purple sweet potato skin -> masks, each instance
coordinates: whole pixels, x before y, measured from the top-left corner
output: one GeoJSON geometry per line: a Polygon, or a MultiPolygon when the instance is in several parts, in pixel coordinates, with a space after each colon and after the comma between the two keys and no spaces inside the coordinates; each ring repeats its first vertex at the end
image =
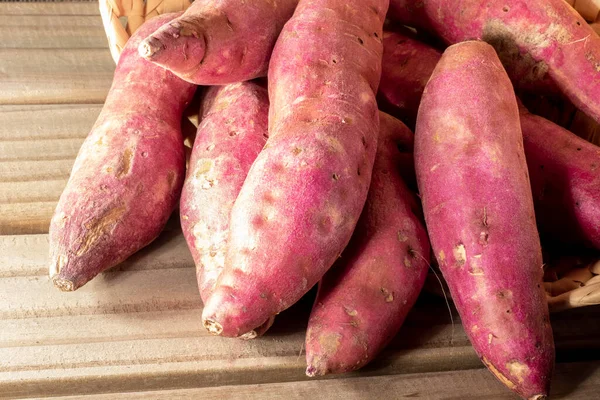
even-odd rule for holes
{"type": "Polygon", "coordinates": [[[416,117],[424,88],[441,55],[439,51],[425,44],[400,33],[385,31],[383,40],[384,46],[381,81],[377,98],[380,108],[400,119],[410,127],[414,128],[416,117]]]}
{"type": "MultiPolygon", "coordinates": [[[[584,244],[591,247],[600,248],[600,175],[598,169],[600,165],[600,149],[548,120],[530,113],[521,106],[520,118],[526,157],[528,165],[538,226],[544,237],[561,243],[584,244]]],[[[388,103],[390,108],[410,120],[416,118],[417,110],[412,107],[415,98],[420,99],[426,84],[430,77],[441,54],[436,49],[397,33],[384,32],[384,58],[379,95],[393,100],[388,103]],[[391,68],[392,63],[386,63],[386,54],[410,54],[405,69],[401,65],[391,68]]]]}
{"type": "Polygon", "coordinates": [[[221,85],[249,80],[266,75],[270,56],[278,36],[286,21],[292,16],[298,0],[256,0],[241,2],[237,0],[204,0],[194,2],[182,16],[165,24],[145,39],[140,46],[140,53],[149,60],[169,70],[184,80],[200,85],[221,85]]]}
{"type": "Polygon", "coordinates": [[[183,232],[196,265],[197,277],[201,298],[205,303],[212,291],[223,268],[226,250],[231,210],[251,166],[266,142],[268,134],[268,113],[269,105],[267,89],[251,81],[223,86],[216,86],[208,88],[201,103],[201,120],[193,147],[189,166],[180,201],[180,213],[183,232]]]}
{"type": "Polygon", "coordinates": [[[478,1],[462,0],[426,0],[415,2],[411,0],[392,0],[390,6],[390,16],[398,21],[436,32],[448,43],[457,43],[464,40],[475,39],[485,40],[495,47],[509,75],[518,89],[553,92],[556,86],[579,108],[600,123],[600,38],[579,14],[565,0],[507,0],[503,1],[483,0],[478,1]]]}
{"type": "Polygon", "coordinates": [[[427,275],[430,249],[427,234],[419,217],[422,213],[415,194],[408,189],[401,176],[400,169],[403,154],[398,150],[398,143],[405,142],[404,138],[412,136],[412,132],[398,120],[384,113],[380,113],[380,133],[377,153],[367,200],[353,236],[342,257],[322,279],[308,325],[306,340],[307,375],[312,376],[347,372],[360,368],[372,360],[397,333],[417,298],[427,275]]]}
{"type": "Polygon", "coordinates": [[[375,95],[380,78],[382,50],[382,28],[388,4],[387,0],[349,1],[343,3],[332,0],[301,0],[292,19],[285,26],[274,49],[269,72],[269,95],[271,102],[269,121],[269,139],[251,169],[232,210],[229,246],[224,269],[215,291],[207,303],[203,315],[204,325],[213,333],[228,336],[239,336],[292,305],[316,283],[331,266],[349,242],[367,196],[376,149],[379,129],[379,119],[375,95]]]}
{"type": "Polygon", "coordinates": [[[195,86],[183,81],[167,71],[146,61],[138,56],[137,47],[141,39],[158,26],[174,18],[178,14],[166,14],[143,25],[125,47],[118,63],[112,86],[101,113],[79,152],[66,187],[61,196],[50,225],[50,263],[49,274],[58,288],[68,291],[77,289],[101,272],[121,262],[156,238],[177,204],[184,178],[185,158],[180,123],[183,111],[195,92],[195,86]]]}
{"type": "Polygon", "coordinates": [[[546,119],[529,113],[525,108],[521,107],[521,124],[523,131],[524,143],[531,180],[531,184],[539,229],[550,238],[562,244],[566,243],[583,244],[600,250],[600,148],[546,119]]]}
{"type": "Polygon", "coordinates": [[[554,345],[542,283],[542,257],[520,127],[518,107],[511,83],[493,48],[484,42],[470,41],[448,47],[426,87],[418,114],[415,141],[415,157],[417,176],[426,222],[432,247],[470,340],[483,362],[501,382],[524,398],[537,399],[547,395],[554,361],[554,345]]]}

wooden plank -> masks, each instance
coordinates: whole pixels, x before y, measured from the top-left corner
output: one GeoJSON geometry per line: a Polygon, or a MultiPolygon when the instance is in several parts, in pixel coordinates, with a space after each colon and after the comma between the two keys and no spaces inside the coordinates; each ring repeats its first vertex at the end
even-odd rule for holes
{"type": "Polygon", "coordinates": [[[17,204],[43,202],[57,202],[66,185],[68,179],[57,179],[36,181],[16,182],[0,182],[0,204],[17,204]]]}
{"type": "Polygon", "coordinates": [[[99,17],[98,1],[68,1],[64,2],[16,2],[4,2],[0,3],[0,15],[72,15],[96,15],[99,17]]]}
{"type": "Polygon", "coordinates": [[[30,141],[75,138],[84,138],[90,131],[102,108],[102,104],[86,104],[84,105],[32,105],[0,106],[0,142],[7,141],[17,141],[21,140],[30,141]]]}
{"type": "Polygon", "coordinates": [[[45,139],[29,141],[3,141],[0,147],[0,162],[5,161],[18,161],[22,162],[27,161],[52,160],[62,160],[69,159],[74,160],[85,138],[66,138],[64,139],[45,139]]]}
{"type": "MultiPolygon", "coordinates": [[[[392,399],[411,398],[434,400],[460,399],[465,400],[496,400],[517,399],[485,369],[455,371],[383,376],[327,379],[282,383],[223,386],[216,387],[143,392],[93,395],[84,397],[90,400],[107,400],[117,398],[125,400],[167,399],[192,400],[196,399],[211,400],[233,400],[237,399],[256,400],[303,400],[307,399],[348,400],[392,399]]],[[[551,392],[553,399],[567,399],[596,400],[600,389],[600,369],[596,363],[566,363],[557,365],[551,392]]],[[[70,400],[85,399],[80,396],[57,397],[55,400],[70,400]]]]}
{"type": "MultiPolygon", "coordinates": [[[[280,314],[271,331],[263,338],[251,342],[208,336],[200,326],[201,305],[197,291],[193,264],[180,231],[172,230],[166,232],[152,245],[123,265],[105,273],[74,293],[61,293],[52,286],[46,276],[47,235],[0,236],[0,392],[10,397],[189,388],[201,386],[234,385],[304,380],[304,360],[302,352],[306,323],[314,295],[313,291],[290,309],[280,314]]],[[[424,297],[410,315],[400,333],[381,356],[365,369],[349,376],[419,373],[477,368],[481,366],[453,310],[455,325],[451,326],[443,301],[424,297]]],[[[599,349],[600,324],[590,324],[588,320],[600,317],[600,308],[590,308],[585,312],[575,311],[552,316],[558,350],[574,354],[583,349],[590,355],[599,349]]]]}
{"type": "MultiPolygon", "coordinates": [[[[210,336],[199,326],[201,309],[192,261],[180,231],[171,230],[164,233],[155,243],[125,264],[105,273],[74,293],[61,293],[52,286],[46,277],[47,235],[0,237],[0,392],[10,397],[150,390],[207,386],[282,382],[303,380],[305,367],[302,352],[306,323],[314,295],[313,291],[290,309],[280,314],[271,331],[263,338],[248,342],[210,336]]],[[[476,368],[481,365],[453,311],[456,324],[451,326],[443,301],[423,298],[411,313],[400,333],[381,356],[365,369],[349,376],[381,375],[403,373],[418,373],[476,368]]],[[[560,351],[592,353],[599,348],[600,325],[587,322],[600,316],[600,308],[591,308],[584,312],[563,313],[552,317],[557,345],[560,351]]]]}
{"type": "Polygon", "coordinates": [[[43,15],[12,15],[8,16],[0,14],[0,37],[2,37],[0,48],[28,48],[32,49],[49,48],[67,48],[71,49],[82,48],[95,48],[106,49],[108,44],[101,19],[98,15],[83,16],[43,15]]]}
{"type": "Polygon", "coordinates": [[[0,234],[47,233],[51,216],[69,175],[75,158],[81,144],[93,125],[102,107],[98,105],[8,105],[0,106],[0,234]]]}
{"type": "MultiPolygon", "coordinates": [[[[18,235],[14,236],[0,236],[0,278],[11,277],[24,277],[43,276],[47,275],[49,249],[48,240],[48,235],[18,235]]],[[[181,230],[164,231],[156,240],[147,247],[134,255],[112,271],[143,271],[163,269],[170,269],[193,268],[194,264],[181,230]]]]}
{"type": "Polygon", "coordinates": [[[0,93],[0,104],[16,104],[103,103],[111,84],[115,66],[108,49],[101,49],[0,49],[0,77],[2,81],[2,89],[0,93]]]}
{"type": "Polygon", "coordinates": [[[14,204],[0,204],[0,235],[12,235],[36,233],[44,233],[48,232],[50,220],[56,206],[56,201],[51,202],[14,204]]]}
{"type": "Polygon", "coordinates": [[[198,308],[199,302],[194,269],[183,269],[139,271],[111,271],[101,275],[86,285],[85,289],[72,293],[63,293],[54,288],[47,276],[2,278],[0,299],[3,303],[0,307],[0,319],[34,318],[43,317],[89,314],[116,313],[129,313],[153,311],[198,308]]]}
{"type": "Polygon", "coordinates": [[[0,162],[0,186],[5,182],[24,182],[41,181],[62,180],[66,182],[68,178],[75,159],[65,159],[63,160],[48,160],[23,162],[19,161],[8,161],[0,162]]]}

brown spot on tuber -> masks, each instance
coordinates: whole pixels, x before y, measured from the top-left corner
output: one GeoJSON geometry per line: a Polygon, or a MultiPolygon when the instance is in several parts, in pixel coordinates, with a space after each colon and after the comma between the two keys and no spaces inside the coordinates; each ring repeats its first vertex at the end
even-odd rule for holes
{"type": "Polygon", "coordinates": [[[321,348],[323,354],[327,354],[334,355],[337,351],[340,345],[341,341],[341,335],[336,333],[325,333],[320,336],[318,341],[321,348]]]}
{"type": "Polygon", "coordinates": [[[335,181],[339,180],[340,176],[338,174],[334,173],[333,173],[332,177],[334,181],[335,179],[335,181]]]}
{"type": "Polygon", "coordinates": [[[196,169],[194,173],[195,177],[200,179],[202,176],[208,172],[210,172],[213,167],[213,161],[210,159],[201,159],[195,164],[197,165],[196,169]]]}
{"type": "Polygon", "coordinates": [[[526,376],[530,375],[530,370],[528,366],[516,360],[512,360],[506,364],[506,368],[508,369],[509,373],[517,379],[519,383],[523,383],[526,376]]]}
{"type": "Polygon", "coordinates": [[[117,178],[121,178],[129,174],[131,167],[133,156],[133,151],[131,148],[127,148],[124,152],[121,158],[120,163],[119,169],[116,175],[117,178]]]}
{"type": "Polygon", "coordinates": [[[352,316],[352,317],[357,316],[358,313],[357,312],[355,309],[351,309],[346,307],[344,307],[344,309],[347,315],[352,316]]]}
{"type": "Polygon", "coordinates": [[[382,287],[381,289],[380,287],[380,291],[385,297],[385,302],[388,303],[393,302],[394,298],[393,293],[388,291],[387,289],[382,287]]]}
{"type": "Polygon", "coordinates": [[[466,261],[466,250],[464,244],[460,243],[454,247],[453,251],[453,255],[455,259],[456,265],[456,266],[461,267],[465,265],[466,261]]]}
{"type": "Polygon", "coordinates": [[[320,218],[318,224],[319,231],[324,234],[329,234],[332,232],[333,228],[333,222],[331,218],[329,216],[325,215],[320,218]]]}
{"type": "Polygon", "coordinates": [[[496,296],[501,299],[511,299],[512,297],[512,291],[511,291],[507,289],[505,290],[501,290],[497,292],[496,296]]]}
{"type": "Polygon", "coordinates": [[[95,243],[106,234],[112,230],[120,220],[126,210],[126,206],[121,206],[110,209],[101,216],[85,224],[86,232],[81,240],[81,244],[75,256],[80,256],[88,252],[95,243]]]}
{"type": "Polygon", "coordinates": [[[295,147],[292,151],[293,154],[295,155],[299,155],[302,151],[303,150],[297,147],[295,147]]]}
{"type": "Polygon", "coordinates": [[[176,181],[176,172],[171,170],[167,174],[167,181],[169,188],[173,189],[174,186],[176,181]]]}
{"type": "Polygon", "coordinates": [[[397,232],[397,237],[398,241],[402,242],[406,242],[407,241],[409,237],[408,236],[403,230],[397,232]]]}
{"type": "Polygon", "coordinates": [[[275,198],[272,193],[273,192],[265,192],[262,197],[263,197],[264,202],[268,204],[272,204],[275,202],[275,198]]]}
{"type": "Polygon", "coordinates": [[[483,230],[480,234],[479,240],[479,244],[483,245],[481,246],[485,246],[488,244],[489,234],[488,232],[484,231],[483,230]]]}
{"type": "Polygon", "coordinates": [[[446,258],[445,254],[446,253],[442,250],[441,249],[438,255],[438,260],[440,264],[445,265],[446,258]]]}
{"type": "Polygon", "coordinates": [[[514,383],[505,376],[491,363],[484,357],[481,358],[482,362],[504,385],[513,390],[516,386],[514,383]]]}

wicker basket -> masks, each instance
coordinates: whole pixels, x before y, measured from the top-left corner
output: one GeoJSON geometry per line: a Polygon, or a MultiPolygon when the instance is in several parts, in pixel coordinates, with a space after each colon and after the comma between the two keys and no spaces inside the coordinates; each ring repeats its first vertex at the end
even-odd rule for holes
{"type": "Polygon", "coordinates": [[[128,39],[146,20],[162,14],[181,11],[187,9],[194,0],[99,0],[99,4],[100,12],[107,37],[111,54],[115,62],[118,62],[119,56],[128,39]]]}
{"type": "MultiPolygon", "coordinates": [[[[572,258],[563,260],[547,267],[545,273],[545,286],[551,310],[558,311],[570,308],[600,304],[600,261],[588,259],[584,261],[572,258]]],[[[129,37],[142,25],[144,21],[161,14],[186,10],[194,0],[99,0],[100,11],[113,59],[117,62],[120,54],[129,37]]],[[[557,122],[562,121],[561,125],[565,126],[581,136],[600,146],[600,128],[598,124],[584,114],[563,104],[557,105],[553,103],[540,103],[538,107],[533,111],[557,122]]],[[[570,4],[600,33],[600,0],[565,0],[570,4]]],[[[437,280],[430,287],[437,284],[437,280]]]]}

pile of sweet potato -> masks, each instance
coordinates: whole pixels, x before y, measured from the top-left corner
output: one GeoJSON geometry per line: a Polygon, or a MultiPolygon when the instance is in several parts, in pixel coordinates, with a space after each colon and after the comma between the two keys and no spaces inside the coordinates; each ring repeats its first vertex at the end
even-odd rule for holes
{"type": "Polygon", "coordinates": [[[266,333],[279,313],[293,305],[317,283],[319,289],[308,324],[306,339],[307,376],[353,371],[367,364],[396,335],[422,289],[431,263],[440,268],[466,331],[481,360],[501,382],[527,400],[547,397],[554,361],[554,346],[543,277],[542,243],[551,259],[575,251],[600,250],[600,148],[546,119],[529,113],[517,96],[526,95],[530,103],[538,94],[566,98],[600,123],[600,38],[564,0],[453,0],[259,0],[250,2],[198,0],[184,13],[165,15],[146,22],[129,41],[121,56],[105,106],[80,151],[50,226],[50,275],[57,288],[71,292],[155,240],[178,203],[182,229],[195,262],[200,294],[205,305],[202,316],[203,325],[212,334],[251,339],[266,333]],[[181,120],[199,85],[199,125],[187,164],[181,120]]]}

